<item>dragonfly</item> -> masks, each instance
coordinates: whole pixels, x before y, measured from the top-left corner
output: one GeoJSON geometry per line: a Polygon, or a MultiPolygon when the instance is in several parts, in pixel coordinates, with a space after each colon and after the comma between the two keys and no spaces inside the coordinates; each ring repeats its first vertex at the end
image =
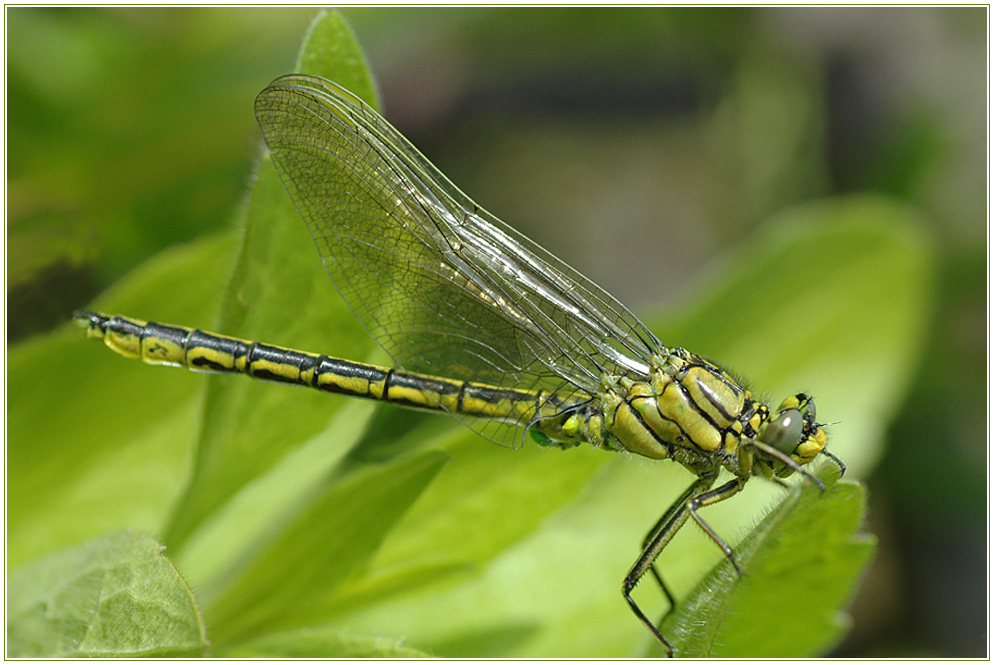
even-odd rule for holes
{"type": "Polygon", "coordinates": [[[315,76],[294,74],[276,79],[256,97],[255,113],[273,162],[287,192],[310,231],[328,276],[357,319],[393,360],[390,368],[167,324],[85,310],[75,312],[74,319],[88,335],[128,358],[204,372],[245,374],[255,379],[309,387],[326,393],[371,399],[416,409],[447,412],[495,443],[518,448],[530,440],[541,446],[566,449],[581,445],[676,462],[692,473],[692,482],[649,530],[639,555],[621,584],[624,600],[669,657],[673,646],[631,596],[636,584],[648,573],[657,581],[672,613],[678,603],[654,563],[679,530],[692,519],[721,550],[739,574],[743,574],[732,549],[700,515],[701,509],[736,496],[753,475],[778,481],[797,472],[823,491],[823,483],[804,467],[821,455],[845,471],[845,465],[827,450],[827,436],[810,395],[797,392],[772,409],[716,363],[682,348],[665,346],[628,308],[585,276],[473,202],[376,111],[338,84],[315,76]],[[723,469],[732,478],[716,484],[723,469]]]}

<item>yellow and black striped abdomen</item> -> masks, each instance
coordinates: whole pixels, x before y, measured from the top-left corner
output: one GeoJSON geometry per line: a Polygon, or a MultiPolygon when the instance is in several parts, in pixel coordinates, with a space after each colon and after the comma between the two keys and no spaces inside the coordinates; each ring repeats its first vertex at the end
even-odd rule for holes
{"type": "Polygon", "coordinates": [[[415,373],[221,335],[183,326],[162,324],[118,315],[110,316],[88,310],[74,313],[74,320],[85,329],[89,338],[100,340],[119,354],[151,364],[185,367],[194,371],[216,373],[242,373],[259,380],[306,386],[328,393],[379,400],[410,408],[437,410],[491,420],[531,423],[538,412],[548,410],[548,395],[533,391],[505,388],[415,373]]]}

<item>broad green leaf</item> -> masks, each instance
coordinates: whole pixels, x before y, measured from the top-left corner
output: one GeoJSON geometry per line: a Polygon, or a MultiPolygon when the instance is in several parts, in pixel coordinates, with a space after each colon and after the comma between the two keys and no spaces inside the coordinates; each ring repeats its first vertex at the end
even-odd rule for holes
{"type": "Polygon", "coordinates": [[[337,13],[322,11],[313,20],[305,37],[294,72],[315,74],[332,80],[359,97],[373,108],[379,108],[380,104],[378,94],[364,55],[349,24],[337,13]]]}
{"type": "Polygon", "coordinates": [[[202,523],[178,555],[177,562],[185,570],[196,570],[198,599],[206,606],[238,578],[249,559],[277,535],[287,516],[309,502],[327,485],[329,475],[365,432],[375,405],[369,402],[354,400],[346,403],[335,415],[327,433],[320,434],[289,453],[263,475],[257,477],[240,489],[234,497],[202,523]]]}
{"type": "Polygon", "coordinates": [[[447,460],[447,455],[437,451],[427,452],[348,474],[338,482],[333,482],[298,514],[287,517],[284,528],[267,546],[261,549],[236,582],[205,610],[216,639],[231,641],[258,633],[260,629],[300,626],[305,620],[315,621],[333,609],[335,592],[339,584],[368,561],[397,520],[420,494],[447,460]]]}
{"type": "Polygon", "coordinates": [[[402,645],[401,639],[346,633],[332,627],[316,627],[269,633],[239,644],[235,648],[219,650],[217,656],[227,658],[261,658],[272,659],[301,658],[305,659],[322,658],[427,658],[432,654],[402,645]]]}
{"type": "MultiPolygon", "coordinates": [[[[61,330],[8,349],[7,492],[8,565],[14,564],[124,526],[158,532],[182,483],[201,381],[187,372],[154,369],[116,355],[86,339],[80,330],[67,321],[61,330]]],[[[173,320],[180,316],[209,321],[230,266],[233,236],[223,233],[160,253],[93,303],[95,309],[173,320]]]]}
{"type": "Polygon", "coordinates": [[[149,536],[128,531],[106,536],[79,546],[54,553],[16,571],[9,578],[7,602],[7,657],[27,658],[106,657],[192,657],[204,654],[207,644],[204,626],[190,587],[164,553],[164,547],[149,536]]]}
{"type": "Polygon", "coordinates": [[[520,450],[503,448],[494,445],[470,431],[462,431],[443,447],[454,459],[439,476],[415,507],[401,522],[375,561],[384,569],[393,570],[399,567],[423,565],[427,561],[482,566],[499,553],[534,531],[542,522],[580,494],[590,479],[611,456],[602,454],[583,454],[529,445],[520,450]],[[486,525],[475,530],[471,541],[465,540],[467,525],[486,525]],[[440,543],[457,543],[458,547],[441,547],[440,543]]]}
{"type": "Polygon", "coordinates": [[[875,550],[875,537],[857,534],[865,514],[864,490],[857,484],[838,481],[838,469],[827,463],[818,474],[827,487],[824,494],[811,483],[795,488],[748,534],[734,552],[745,574],[741,578],[727,560],[722,561],[697,585],[662,629],[680,656],[728,658],[797,658],[825,652],[843,636],[849,620],[840,610],[851,598],[862,572],[875,550]]]}
{"type": "MultiPolygon", "coordinates": [[[[242,249],[226,294],[218,329],[227,334],[360,359],[366,357],[374,345],[337,294],[321,265],[313,242],[267,157],[259,163],[257,178],[245,213],[242,249]]],[[[327,396],[302,390],[273,390],[273,386],[219,378],[209,383],[202,426],[191,480],[165,538],[178,549],[197,526],[250,481],[272,467],[286,453],[322,431],[346,400],[329,400],[327,396]],[[293,412],[293,418],[274,418],[272,414],[293,412]]],[[[343,19],[336,12],[322,12],[312,25],[298,61],[315,69],[309,72],[359,85],[367,97],[372,96],[372,85],[360,51],[343,19]],[[333,60],[323,60],[318,54],[334,55],[333,60]]]]}
{"type": "MultiPolygon", "coordinates": [[[[415,590],[429,596],[457,580],[479,574],[498,556],[531,535],[543,523],[581,495],[601,466],[615,457],[594,450],[558,451],[529,446],[517,451],[498,447],[467,431],[456,431],[454,436],[429,438],[425,441],[450,453],[452,459],[391,533],[364,575],[348,581],[337,596],[336,607],[354,611],[387,601],[415,590]]],[[[418,645],[436,649],[435,642],[427,640],[418,645]]],[[[446,625],[435,618],[437,628],[446,625]]],[[[388,624],[394,619],[383,619],[388,624]]]]}

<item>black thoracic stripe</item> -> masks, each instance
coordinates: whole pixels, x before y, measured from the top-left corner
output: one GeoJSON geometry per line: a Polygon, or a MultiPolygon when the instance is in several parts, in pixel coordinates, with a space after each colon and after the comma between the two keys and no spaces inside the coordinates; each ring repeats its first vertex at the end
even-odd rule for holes
{"type": "MultiPolygon", "coordinates": [[[[720,413],[726,420],[734,421],[737,417],[727,411],[722,403],[713,399],[711,391],[703,389],[703,386],[700,391],[705,397],[709,403],[713,405],[716,411],[720,413]]],[[[706,367],[704,367],[710,375],[717,377],[727,387],[731,389],[733,393],[741,389],[731,384],[726,378],[706,367]]],[[[698,386],[702,386],[701,380],[697,380],[698,386]]]]}
{"type": "MultiPolygon", "coordinates": [[[[724,434],[725,428],[714,421],[710,415],[698,405],[694,399],[685,388],[682,383],[678,382],[673,384],[679,389],[693,410],[703,418],[717,431],[724,434]]],[[[693,443],[703,450],[696,441],[693,443]]],[[[661,412],[659,414],[665,418],[661,412]]],[[[729,420],[734,420],[734,418],[729,418],[729,420]]]]}
{"type": "MultiPolygon", "coordinates": [[[[672,444],[662,440],[658,434],[650,427],[647,424],[639,411],[635,407],[633,402],[637,399],[650,399],[647,397],[642,396],[627,399],[625,403],[628,408],[629,413],[631,413],[643,429],[649,433],[663,448],[667,450],[668,454],[672,454],[672,444]]],[[[691,441],[694,441],[678,424],[660,413],[662,419],[673,423],[685,438],[691,441]]]]}
{"type": "MultiPolygon", "coordinates": [[[[662,441],[656,433],[646,424],[638,410],[634,408],[633,402],[637,399],[650,399],[649,397],[643,396],[627,399],[631,411],[637,418],[640,424],[661,444],[669,450],[671,445],[662,441]]],[[[678,429],[682,437],[691,443],[700,450],[705,451],[696,440],[673,419],[668,417],[659,409],[658,401],[656,401],[656,410],[661,420],[671,423],[678,429]]],[[[724,430],[716,426],[716,429],[723,434],[724,430]]],[[[681,390],[683,388],[678,384],[674,384],[681,390]]],[[[693,402],[688,395],[688,402],[693,402]]]]}

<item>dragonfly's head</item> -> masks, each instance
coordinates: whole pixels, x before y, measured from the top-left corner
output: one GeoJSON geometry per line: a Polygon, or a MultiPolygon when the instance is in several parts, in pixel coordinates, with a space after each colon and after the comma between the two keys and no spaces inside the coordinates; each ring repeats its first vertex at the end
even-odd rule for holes
{"type": "MultiPolygon", "coordinates": [[[[822,426],[815,421],[816,411],[813,398],[803,393],[799,393],[784,400],[760,428],[757,436],[758,440],[785,455],[798,465],[805,465],[825,450],[827,443],[827,436],[822,426]]],[[[768,455],[765,460],[776,476],[784,477],[799,469],[783,460],[768,455]]]]}

